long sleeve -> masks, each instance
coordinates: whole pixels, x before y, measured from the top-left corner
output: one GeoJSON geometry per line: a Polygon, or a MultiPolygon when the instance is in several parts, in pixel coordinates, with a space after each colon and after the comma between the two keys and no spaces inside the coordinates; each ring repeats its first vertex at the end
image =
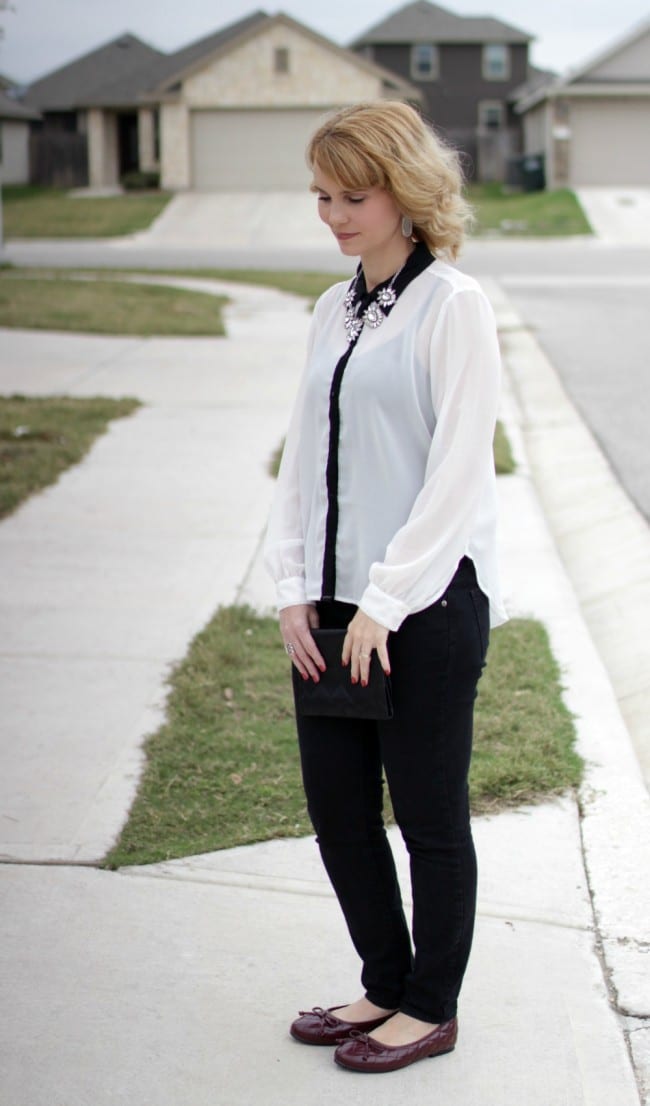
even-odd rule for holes
{"type": "Polygon", "coordinates": [[[359,605],[372,619],[395,630],[407,615],[435,601],[443,592],[463,555],[467,552],[489,481],[493,479],[492,443],[497,411],[500,373],[500,358],[495,321],[489,304],[479,288],[456,290],[443,306],[431,336],[428,353],[432,401],[436,419],[422,487],[405,522],[389,542],[383,560],[371,564],[368,583],[359,605]]]}
{"type": "MultiPolygon", "coordinates": [[[[302,429],[308,369],[304,369],[290,421],[277,480],[276,491],[268,522],[264,546],[264,556],[265,566],[276,584],[278,609],[307,602],[305,590],[305,546],[300,497],[299,468],[300,442],[302,429]]],[[[314,343],[318,323],[316,310],[313,316],[308,338],[306,362],[308,366],[314,343]]]]}

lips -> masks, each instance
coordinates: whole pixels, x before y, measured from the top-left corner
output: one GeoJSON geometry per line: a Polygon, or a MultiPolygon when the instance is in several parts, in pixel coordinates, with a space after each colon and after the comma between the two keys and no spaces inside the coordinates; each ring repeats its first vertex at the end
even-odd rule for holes
{"type": "Polygon", "coordinates": [[[357,236],[356,232],[354,233],[335,234],[339,241],[346,241],[357,236]]]}

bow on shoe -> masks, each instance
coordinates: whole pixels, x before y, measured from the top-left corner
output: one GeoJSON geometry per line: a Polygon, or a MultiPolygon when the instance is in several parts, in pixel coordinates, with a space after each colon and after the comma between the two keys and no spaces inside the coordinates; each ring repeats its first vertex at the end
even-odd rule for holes
{"type": "Polygon", "coordinates": [[[320,1019],[320,1024],[319,1028],[322,1030],[325,1028],[334,1028],[340,1024],[340,1020],[327,1010],[321,1007],[317,1006],[310,1011],[299,1011],[300,1016],[314,1015],[320,1019]]]}
{"type": "Polygon", "coordinates": [[[369,1037],[367,1033],[361,1032],[357,1030],[351,1030],[348,1039],[353,1040],[357,1043],[357,1049],[362,1048],[362,1052],[356,1051],[357,1058],[363,1061],[367,1061],[372,1050],[381,1052],[383,1048],[380,1044],[369,1037]]]}

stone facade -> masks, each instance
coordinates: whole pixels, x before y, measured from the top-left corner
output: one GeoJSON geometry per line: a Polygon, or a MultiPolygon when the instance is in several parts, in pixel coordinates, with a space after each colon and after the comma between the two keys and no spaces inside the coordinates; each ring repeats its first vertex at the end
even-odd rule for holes
{"type": "Polygon", "coordinates": [[[161,165],[161,187],[172,191],[187,190],[190,186],[190,167],[191,163],[189,143],[190,133],[188,108],[185,103],[162,104],[160,115],[161,165]]]}
{"type": "Polygon", "coordinates": [[[90,109],[87,114],[89,181],[90,187],[99,187],[116,186],[119,182],[118,148],[117,137],[117,120],[115,114],[99,109],[90,109]]]}
{"type": "Polygon", "coordinates": [[[287,26],[278,23],[186,79],[183,86],[183,99],[189,106],[198,108],[291,107],[314,107],[340,105],[364,99],[376,99],[382,96],[381,80],[378,76],[315,41],[287,26]],[[276,51],[287,50],[287,72],[276,72],[276,51]]]}
{"type": "Polygon", "coordinates": [[[2,181],[6,184],[24,184],[29,182],[29,123],[17,120],[0,120],[0,130],[2,181]]]}
{"type": "Polygon", "coordinates": [[[156,114],[154,110],[148,109],[140,109],[138,113],[138,141],[139,167],[142,172],[156,171],[159,167],[156,151],[156,140],[155,136],[156,126],[156,114]]]}

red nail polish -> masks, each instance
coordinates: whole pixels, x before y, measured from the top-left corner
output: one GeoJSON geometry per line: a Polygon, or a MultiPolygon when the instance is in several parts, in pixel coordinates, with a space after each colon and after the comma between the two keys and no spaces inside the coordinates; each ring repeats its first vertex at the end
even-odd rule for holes
{"type": "Polygon", "coordinates": [[[368,682],[364,680],[361,681],[361,686],[365,688],[366,687],[367,687],[368,682]]]}

